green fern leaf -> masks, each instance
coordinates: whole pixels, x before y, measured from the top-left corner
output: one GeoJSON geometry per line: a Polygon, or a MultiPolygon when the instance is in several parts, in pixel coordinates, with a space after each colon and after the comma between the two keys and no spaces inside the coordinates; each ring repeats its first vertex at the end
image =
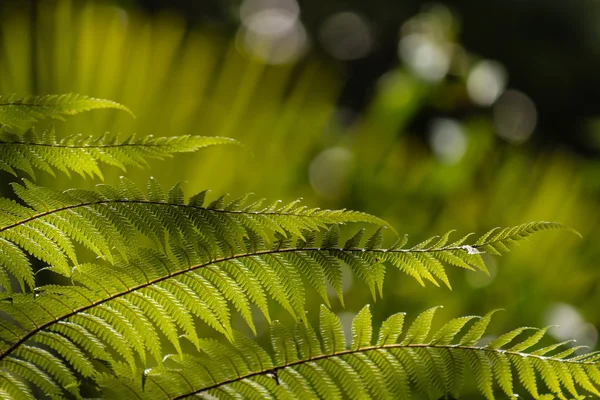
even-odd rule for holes
{"type": "Polygon", "coordinates": [[[452,320],[447,323],[434,334],[430,343],[444,345],[449,344],[453,341],[455,337],[464,326],[475,317],[471,316],[458,318],[452,320]]]}
{"type": "MultiPolygon", "coordinates": [[[[39,289],[36,297],[14,294],[9,302],[0,303],[0,307],[14,322],[5,321],[0,329],[4,344],[0,348],[0,359],[9,358],[27,343],[45,340],[48,332],[59,332],[74,345],[81,348],[82,352],[91,352],[98,358],[107,361],[113,368],[124,363],[134,371],[149,353],[157,363],[162,364],[160,342],[165,338],[181,356],[183,348],[180,340],[186,340],[199,347],[196,317],[223,334],[231,340],[234,336],[230,323],[231,307],[238,308],[252,329],[254,327],[249,306],[254,303],[269,319],[268,298],[276,300],[295,318],[304,321],[303,303],[305,296],[302,269],[291,268],[299,258],[318,260],[324,270],[335,270],[341,261],[353,266],[357,274],[369,283],[369,265],[376,259],[395,259],[397,265],[415,250],[351,249],[312,247],[272,247],[267,244],[247,254],[236,244],[239,254],[226,255],[220,245],[205,239],[215,232],[206,232],[203,225],[192,222],[186,237],[172,227],[180,214],[152,212],[157,224],[165,227],[169,236],[180,235],[179,242],[170,241],[173,249],[182,244],[188,247],[177,250],[181,257],[171,257],[156,249],[143,249],[124,258],[116,254],[112,265],[79,264],[70,276],[75,286],[39,289]],[[204,251],[186,242],[204,243],[208,250],[204,251]],[[105,349],[116,349],[116,357],[107,354],[105,349]]],[[[444,365],[464,365],[466,357],[433,354],[426,366],[417,361],[431,351],[412,350],[404,356],[404,362],[409,363],[413,379],[419,387],[426,387],[425,381],[436,377],[435,387],[456,392],[461,383],[447,374],[437,377],[431,370],[444,371],[444,365]]],[[[323,326],[330,326],[322,331],[324,351],[332,354],[346,347],[344,335],[338,320],[324,308],[321,315],[323,326]]],[[[434,312],[433,308],[415,320],[401,343],[406,346],[426,341],[434,312]]],[[[117,193],[132,198],[111,203],[116,210],[120,205],[138,201],[144,207],[190,207],[184,204],[148,204],[144,194],[125,182],[117,193]]],[[[430,344],[448,343],[453,340],[467,320],[454,320],[434,334],[430,344]]],[[[397,316],[385,323],[380,331],[380,341],[385,344],[397,339],[402,327],[402,317],[397,316]]],[[[64,207],[62,197],[43,192],[28,215],[44,214],[47,206],[64,207]]],[[[368,327],[368,313],[364,310],[354,329],[355,347],[370,341],[372,334],[368,327]]],[[[473,345],[483,333],[489,319],[488,315],[472,327],[462,339],[461,345],[473,345]]],[[[477,369],[481,388],[486,392],[492,369],[488,366],[477,369]]],[[[499,349],[517,336],[517,332],[492,342],[490,348],[499,349]]],[[[76,358],[66,359],[72,370],[81,370],[86,362],[76,358]]],[[[210,212],[228,216],[231,211],[200,208],[200,218],[210,212]]],[[[311,335],[302,339],[311,344],[303,353],[319,351],[311,335]]],[[[75,195],[76,199],[95,199],[98,194],[87,192],[75,195]]],[[[482,359],[482,355],[470,356],[470,364],[482,359]]],[[[436,251],[423,248],[416,250],[417,254],[436,251]]],[[[533,344],[531,338],[514,349],[533,344]]],[[[190,213],[189,221],[194,221],[196,207],[190,213]]],[[[23,188],[23,197],[28,198],[29,192],[23,188]]],[[[63,343],[55,352],[65,351],[63,343]]],[[[363,363],[349,367],[362,369],[363,363]]],[[[98,201],[106,201],[101,195],[98,201]]]]}
{"type": "MultiPolygon", "coordinates": [[[[366,306],[353,321],[353,342],[347,347],[343,341],[339,318],[325,308],[321,308],[320,327],[322,341],[318,340],[312,329],[300,323],[292,335],[276,322],[271,329],[272,353],[236,333],[235,343],[225,344],[212,340],[204,342],[205,354],[174,356],[165,361],[166,369],[149,372],[143,392],[140,381],[122,374],[112,376],[105,374],[98,376],[97,382],[109,394],[122,388],[146,399],[179,399],[193,395],[202,396],[221,396],[225,394],[253,398],[271,397],[282,398],[350,398],[354,396],[367,398],[392,399],[428,395],[437,398],[460,397],[462,382],[470,369],[474,375],[481,394],[490,399],[496,398],[496,387],[512,398],[515,388],[524,388],[535,398],[565,398],[564,391],[579,399],[578,389],[596,395],[600,384],[594,378],[600,374],[600,364],[596,362],[584,362],[501,349],[457,344],[455,333],[474,317],[457,318],[446,323],[430,340],[414,341],[396,335],[401,318],[395,316],[380,328],[380,332],[395,332],[390,335],[384,333],[375,345],[362,334],[370,315],[366,306]],[[296,347],[300,343],[307,344],[307,336],[311,345],[296,347]],[[541,380],[536,380],[536,372],[540,374],[541,380]]],[[[431,324],[432,309],[415,319],[422,325],[426,319],[431,324]]],[[[479,332],[483,318],[477,322],[479,332]]]]}
{"type": "MultiPolygon", "coordinates": [[[[146,167],[148,158],[161,159],[171,156],[175,153],[192,152],[200,148],[217,145],[233,144],[240,145],[237,141],[228,138],[195,136],[163,137],[156,138],[151,135],[138,138],[134,135],[120,141],[118,137],[105,134],[96,138],[79,135],[70,136],[59,140],[55,138],[53,126],[39,136],[32,128],[23,135],[16,135],[0,127],[0,160],[0,169],[16,175],[15,170],[22,170],[33,178],[35,170],[42,170],[54,175],[56,169],[70,176],[70,172],[75,172],[83,177],[103,177],[99,164],[104,163],[125,170],[127,166],[146,167]]],[[[0,117],[2,108],[0,105],[0,117]]]]}
{"type": "Polygon", "coordinates": [[[295,328],[294,335],[299,351],[300,357],[305,358],[311,358],[315,355],[322,354],[321,345],[317,337],[316,333],[310,324],[301,323],[297,323],[295,328]]]}
{"type": "Polygon", "coordinates": [[[440,307],[434,307],[419,315],[413,322],[408,330],[402,344],[419,343],[424,342],[429,332],[431,325],[432,321],[436,311],[440,307]]]}
{"type": "Polygon", "coordinates": [[[405,313],[399,313],[391,316],[383,322],[379,332],[379,337],[377,343],[379,346],[397,342],[399,336],[401,335],[403,327],[405,317],[405,313]]]}
{"type": "Polygon", "coordinates": [[[23,98],[17,98],[13,95],[5,98],[0,98],[0,124],[10,127],[26,128],[37,121],[50,118],[55,119],[62,119],[69,115],[73,115],[90,110],[110,108],[124,111],[133,116],[133,114],[128,108],[121,104],[110,100],[94,98],[78,94],[65,94],[61,95],[30,96],[23,98]]]}
{"type": "Polygon", "coordinates": [[[459,343],[462,345],[471,346],[476,344],[481,338],[485,332],[494,314],[500,310],[496,309],[489,312],[483,317],[471,326],[471,327],[467,332],[461,339],[459,343]]]}
{"type": "Polygon", "coordinates": [[[528,330],[533,330],[536,328],[528,327],[521,327],[505,334],[504,334],[497,338],[491,341],[486,347],[493,349],[498,349],[513,341],[514,339],[522,333],[528,330]]]}
{"type": "Polygon", "coordinates": [[[475,244],[474,248],[483,250],[493,254],[500,254],[507,251],[508,246],[512,245],[520,241],[537,232],[545,230],[562,229],[567,230],[581,237],[577,231],[562,224],[554,222],[540,221],[542,222],[533,222],[520,225],[510,228],[506,228],[502,229],[496,228],[483,235],[475,244]]]}
{"type": "Polygon", "coordinates": [[[333,354],[346,348],[346,346],[343,329],[340,320],[329,310],[325,307],[321,305],[320,314],[321,335],[323,343],[323,348],[326,354],[333,354]]]}
{"type": "Polygon", "coordinates": [[[204,192],[186,202],[178,185],[166,192],[152,179],[144,192],[123,177],[118,187],[102,185],[95,191],[52,191],[27,182],[13,187],[25,205],[5,200],[0,204],[7,212],[0,215],[0,238],[9,250],[0,257],[6,282],[13,276],[23,285],[33,286],[33,272],[26,258],[28,254],[46,261],[50,269],[70,278],[73,286],[36,288],[36,295],[13,294],[0,304],[0,309],[8,318],[0,324],[0,373],[8,383],[14,375],[59,396],[70,390],[77,394],[75,373],[97,380],[99,385],[115,379],[97,369],[95,360],[100,360],[121,378],[114,391],[143,389],[144,396],[162,388],[178,397],[185,385],[179,385],[174,363],[194,364],[184,351],[191,344],[205,356],[203,371],[220,371],[201,377],[186,377],[189,386],[244,396],[296,396],[300,393],[341,397],[359,393],[372,397],[389,398],[415,390],[431,395],[459,393],[463,379],[462,371],[471,366],[483,395],[492,398],[495,381],[507,393],[511,391],[512,377],[507,375],[506,363],[518,370],[518,382],[532,394],[538,395],[535,372],[553,368],[542,380],[553,393],[559,385],[573,394],[575,386],[595,386],[593,355],[582,361],[570,361],[567,351],[552,357],[523,354],[543,337],[544,329],[506,350],[502,349],[524,329],[503,336],[484,348],[474,346],[484,332],[491,314],[476,322],[456,345],[452,343],[471,317],[450,321],[428,339],[435,308],[419,315],[402,338],[403,316],[394,316],[381,327],[377,345],[372,345],[371,315],[367,307],[360,312],[352,325],[352,342],[348,349],[340,320],[323,306],[320,313],[320,341],[304,317],[308,281],[327,302],[327,283],[342,297],[341,267],[346,264],[374,293],[382,288],[386,263],[395,266],[420,282],[440,280],[449,286],[444,263],[486,270],[480,255],[489,245],[497,252],[539,230],[561,227],[557,224],[530,224],[501,231],[468,246],[466,237],[447,246],[449,233],[404,250],[401,242],[383,249],[381,228],[360,248],[360,232],[339,248],[340,223],[368,222],[385,225],[380,219],[352,211],[307,209],[294,202],[282,206],[278,201],[265,208],[258,203],[247,204],[247,196],[229,202],[222,196],[204,206],[204,192]],[[268,300],[275,300],[299,322],[292,335],[275,321],[272,325],[273,359],[256,344],[241,346],[231,325],[232,308],[238,310],[251,328],[255,329],[251,309],[254,304],[270,321],[268,300]],[[75,241],[87,246],[102,258],[97,264],[78,264],[73,250],[75,241]],[[224,334],[231,343],[222,343],[197,337],[200,322],[224,334]],[[155,241],[155,248],[130,249],[125,246],[141,234],[155,241]],[[91,227],[102,239],[92,241],[83,238],[91,227]],[[164,359],[163,345],[175,350],[176,354],[164,359]],[[571,372],[567,363],[582,362],[582,369],[571,372]],[[290,385],[279,386],[277,382],[289,375],[290,385]],[[401,372],[405,378],[390,383],[401,372]],[[147,369],[149,361],[158,367],[147,369]]]}
{"type": "Polygon", "coordinates": [[[352,343],[351,348],[356,349],[366,346],[370,345],[372,340],[372,319],[370,311],[368,304],[359,312],[353,321],[352,328],[352,343]]]}
{"type": "MultiPolygon", "coordinates": [[[[200,196],[193,197],[187,204],[181,200],[183,195],[178,186],[169,190],[168,199],[154,178],[149,180],[146,194],[125,178],[121,178],[119,188],[98,184],[97,191],[71,190],[62,192],[40,187],[26,180],[23,185],[13,185],[14,192],[29,206],[21,205],[13,201],[3,200],[0,205],[4,211],[0,216],[0,261],[5,276],[12,274],[22,286],[33,287],[33,272],[26,257],[26,253],[45,261],[52,270],[66,276],[71,274],[71,264],[77,264],[73,242],[79,242],[102,258],[112,262],[116,256],[125,257],[128,250],[124,244],[133,241],[137,233],[147,236],[164,249],[167,235],[174,251],[191,246],[201,259],[206,260],[239,253],[244,246],[242,238],[255,237],[255,248],[263,248],[271,227],[277,233],[314,231],[341,223],[360,222],[384,224],[382,220],[367,214],[335,210],[275,208],[243,212],[243,199],[217,207],[220,201],[206,207],[199,205],[200,196]],[[90,241],[90,234],[97,238],[90,241]]],[[[287,259],[267,258],[270,272],[264,272],[262,266],[258,267],[267,280],[273,293],[278,293],[282,287],[289,292],[299,288],[280,278],[283,274],[287,276],[295,273],[295,268],[291,268],[287,259]]],[[[303,310],[303,295],[301,291],[296,294],[292,307],[297,313],[303,310]]],[[[304,257],[308,268],[322,265],[304,257]]],[[[8,277],[0,280],[9,291],[8,277]]],[[[335,287],[341,287],[341,273],[335,287]]],[[[321,286],[321,295],[326,296],[326,290],[321,286]]]]}
{"type": "Polygon", "coordinates": [[[275,354],[275,362],[281,364],[287,364],[292,363],[298,360],[298,355],[295,342],[291,333],[277,321],[274,321],[270,330],[271,341],[275,354]]]}

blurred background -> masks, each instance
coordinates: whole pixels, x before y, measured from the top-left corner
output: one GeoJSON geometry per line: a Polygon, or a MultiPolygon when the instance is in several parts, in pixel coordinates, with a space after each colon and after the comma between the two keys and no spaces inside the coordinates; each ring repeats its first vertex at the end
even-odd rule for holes
{"type": "MultiPolygon", "coordinates": [[[[435,3],[343,0],[332,1],[258,0],[4,1],[0,2],[0,93],[24,95],[73,92],[115,100],[131,108],[138,118],[102,109],[55,124],[59,135],[113,133],[165,136],[188,134],[229,136],[244,142],[250,151],[234,148],[210,149],[151,164],[151,170],[127,170],[126,175],[142,185],[152,174],[166,187],[183,180],[188,194],[209,188],[214,195],[254,193],[259,197],[289,201],[302,196],[309,206],[356,209],[381,216],[414,242],[456,228],[458,235],[542,219],[563,222],[582,232],[583,240],[563,232],[540,233],[505,257],[485,257],[491,276],[449,268],[453,290],[431,286],[423,289],[412,279],[389,269],[384,296],[371,306],[376,321],[402,310],[413,314],[443,303],[440,320],[504,307],[491,328],[497,332],[521,326],[561,325],[549,331],[556,340],[577,339],[579,344],[597,348],[600,295],[600,26],[600,3],[587,1],[497,0],[435,3]]],[[[346,276],[346,307],[333,306],[347,323],[371,299],[366,286],[346,276]]],[[[38,182],[57,187],[90,187],[98,182],[39,175],[38,182]]],[[[106,168],[107,184],[124,172],[106,168]]],[[[319,300],[309,305],[309,315],[315,321],[319,300]]]]}

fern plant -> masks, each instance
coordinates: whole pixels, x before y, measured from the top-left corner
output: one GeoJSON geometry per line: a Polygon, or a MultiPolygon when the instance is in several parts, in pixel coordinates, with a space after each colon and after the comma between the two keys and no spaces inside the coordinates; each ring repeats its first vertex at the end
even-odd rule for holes
{"type": "Polygon", "coordinates": [[[152,177],[142,190],[123,176],[117,186],[101,184],[94,190],[55,190],[34,184],[35,170],[102,177],[99,162],[121,167],[145,165],[145,157],[163,157],[208,146],[238,142],[218,137],[129,138],[122,141],[112,136],[55,138],[52,127],[39,135],[29,125],[44,118],[58,118],[96,108],[128,109],[116,103],[73,94],[8,100],[0,105],[0,168],[13,174],[24,171],[30,176],[11,186],[17,199],[0,199],[0,234],[0,395],[10,399],[104,397],[108,398],[175,399],[193,396],[208,398],[356,398],[459,397],[463,383],[472,379],[486,399],[522,391],[536,398],[576,398],[587,395],[600,396],[600,354],[592,353],[573,355],[577,348],[556,344],[532,350],[548,329],[520,328],[482,344],[493,311],[482,317],[454,318],[431,334],[436,307],[418,315],[403,334],[404,314],[394,314],[379,327],[376,342],[368,305],[354,318],[351,343],[346,343],[340,319],[328,309],[331,287],[343,305],[342,271],[346,266],[369,287],[373,298],[381,297],[387,268],[396,268],[421,283],[451,286],[446,270],[449,266],[487,272],[481,253],[497,255],[507,252],[510,246],[541,230],[572,229],[555,222],[536,222],[490,231],[473,241],[470,234],[453,241],[450,232],[407,247],[407,236],[400,236],[391,245],[384,244],[385,221],[366,213],[344,210],[324,210],[304,207],[299,202],[265,204],[248,196],[228,201],[224,195],[208,202],[206,190],[186,198],[179,184],[165,192],[152,177]],[[257,317],[270,323],[271,349],[234,329],[233,316],[238,314],[255,334],[257,317]],[[308,297],[315,295],[323,299],[317,331],[306,317],[308,297]],[[295,322],[294,327],[270,318],[273,307],[282,307],[295,322]],[[354,223],[376,225],[375,233],[365,237],[365,229],[339,228],[354,223]],[[35,282],[40,270],[51,271],[56,283],[35,282]]]}

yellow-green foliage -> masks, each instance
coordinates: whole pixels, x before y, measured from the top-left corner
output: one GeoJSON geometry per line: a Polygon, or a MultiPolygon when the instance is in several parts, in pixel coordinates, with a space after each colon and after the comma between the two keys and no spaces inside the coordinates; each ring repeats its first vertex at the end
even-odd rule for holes
{"type": "Polygon", "coordinates": [[[110,100],[93,98],[77,94],[67,94],[63,95],[31,96],[23,98],[17,98],[15,94],[4,98],[0,98],[0,124],[10,128],[19,128],[26,129],[34,123],[40,120],[50,118],[64,120],[64,116],[73,115],[95,109],[109,108],[122,110],[127,112],[133,116],[133,113],[126,107],[116,102],[110,100]]]}
{"type": "Polygon", "coordinates": [[[240,396],[246,399],[282,398],[295,399],[313,398],[336,399],[348,398],[407,399],[414,395],[432,398],[443,398],[448,395],[458,399],[466,379],[475,379],[482,394],[488,399],[495,398],[494,391],[498,390],[508,396],[514,396],[514,386],[519,382],[533,398],[573,398],[585,393],[600,397],[598,366],[599,354],[571,357],[572,350],[561,351],[557,345],[531,350],[543,337],[547,329],[522,328],[508,333],[485,345],[478,345],[491,319],[493,311],[484,317],[471,316],[452,319],[436,331],[429,333],[436,307],[417,316],[404,333],[405,313],[394,314],[383,322],[375,336],[369,305],[364,307],[352,321],[352,342],[346,343],[340,319],[322,305],[318,333],[309,325],[297,323],[292,331],[275,321],[271,326],[270,333],[272,350],[259,346],[248,338],[236,333],[231,344],[206,339],[200,343],[201,355],[175,355],[169,359],[171,368],[151,368],[136,377],[127,370],[118,378],[104,373],[99,381],[106,392],[118,398],[125,398],[135,392],[139,398],[156,399],[180,399],[192,393],[218,397],[240,396]]]}
{"type": "Polygon", "coordinates": [[[103,177],[97,162],[102,162],[125,170],[126,166],[147,166],[145,158],[164,158],[174,153],[191,152],[207,146],[239,143],[229,138],[193,136],[186,135],[175,137],[158,137],[146,136],[138,139],[133,135],[123,140],[107,134],[97,137],[74,135],[56,140],[53,126],[40,135],[36,134],[31,124],[41,119],[56,118],[98,108],[115,108],[130,112],[127,108],[115,102],[102,99],[96,99],[78,95],[63,95],[61,96],[32,96],[22,99],[17,99],[12,96],[4,104],[0,103],[0,169],[16,175],[15,168],[24,171],[34,178],[34,169],[39,169],[54,175],[54,169],[58,169],[68,175],[72,170],[84,177],[103,177]],[[10,129],[14,126],[29,128],[23,135],[16,134],[10,129]]]}
{"type": "MultiPolygon", "coordinates": [[[[529,350],[543,338],[544,328],[515,344],[508,344],[529,328],[520,328],[479,346],[492,313],[471,324],[465,334],[458,334],[476,316],[453,319],[430,336],[434,309],[423,312],[402,335],[403,314],[392,315],[379,329],[379,338],[374,344],[370,310],[365,306],[352,323],[352,341],[347,345],[340,320],[324,304],[320,316],[320,340],[306,318],[306,298],[316,293],[328,306],[330,286],[343,304],[342,272],[345,265],[367,285],[374,299],[381,295],[387,268],[396,268],[420,282],[450,285],[446,270],[448,265],[487,272],[481,253],[499,254],[509,251],[510,246],[541,230],[570,229],[555,222],[534,222],[503,229],[495,229],[472,241],[469,235],[451,241],[451,231],[407,248],[407,236],[400,236],[392,245],[384,245],[384,220],[358,211],[309,209],[296,202],[265,205],[246,196],[227,202],[224,195],[208,202],[204,191],[186,199],[178,184],[166,192],[151,178],[143,191],[123,176],[118,186],[98,185],[95,190],[54,190],[25,181],[12,187],[20,201],[0,200],[0,283],[4,292],[0,300],[0,396],[16,399],[82,397],[82,390],[98,390],[107,398],[177,399],[195,394],[232,398],[404,398],[420,392],[430,396],[458,396],[468,369],[486,398],[494,398],[497,391],[510,395],[520,386],[537,398],[578,396],[578,392],[599,395],[600,377],[598,354],[571,356],[576,347],[549,356],[559,345],[529,350]],[[257,316],[255,307],[271,325],[272,352],[233,329],[232,319],[237,313],[255,333],[257,316]],[[37,259],[63,283],[38,285],[30,256],[37,259]],[[340,224],[367,223],[380,227],[365,240],[362,228],[341,242],[340,224]],[[269,315],[276,303],[297,323],[293,331],[269,315]],[[95,262],[78,261],[82,247],[98,255],[95,262]],[[207,339],[210,330],[221,334],[221,339],[207,339]]],[[[14,133],[5,125],[0,147],[6,170],[75,170],[83,176],[99,175],[98,161],[120,166],[143,165],[143,157],[160,157],[209,145],[232,143],[228,139],[189,137],[116,141],[105,138],[55,140],[50,137],[14,133]],[[76,157],[64,156],[75,149],[82,153],[76,157]]],[[[31,99],[19,105],[35,107],[36,101],[31,99]]],[[[56,117],[55,112],[34,117],[56,117]]]]}

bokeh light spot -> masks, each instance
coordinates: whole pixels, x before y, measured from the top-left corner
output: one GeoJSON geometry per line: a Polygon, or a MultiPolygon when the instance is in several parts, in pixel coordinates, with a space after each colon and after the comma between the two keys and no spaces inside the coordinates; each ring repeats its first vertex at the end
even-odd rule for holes
{"type": "Polygon", "coordinates": [[[537,124],[537,110],[533,101],[525,94],[519,91],[513,90],[508,90],[495,103],[493,111],[494,126],[498,135],[509,142],[517,144],[525,142],[531,136],[537,124]]]}
{"type": "Polygon", "coordinates": [[[418,76],[426,81],[437,82],[444,78],[448,71],[450,66],[451,58],[450,52],[442,45],[429,36],[424,34],[411,34],[401,39],[399,46],[399,55],[408,67],[418,76]]]}
{"type": "Polygon", "coordinates": [[[594,326],[586,321],[576,308],[566,303],[555,303],[548,307],[545,317],[545,323],[549,325],[554,325],[549,330],[550,335],[560,341],[573,339],[577,341],[577,345],[588,346],[592,348],[595,347],[598,339],[598,331],[594,326]]]}
{"type": "Polygon", "coordinates": [[[251,19],[254,14],[267,10],[276,10],[290,15],[295,19],[297,19],[300,13],[299,6],[295,0],[245,0],[240,7],[240,20],[245,24],[251,19]]]}
{"type": "Polygon", "coordinates": [[[493,104],[503,92],[506,87],[508,76],[506,69],[499,62],[485,60],[476,64],[469,73],[467,80],[467,90],[469,95],[473,102],[481,106],[489,106],[493,104]]]}
{"type": "Polygon", "coordinates": [[[247,0],[242,5],[240,12],[242,23],[238,37],[244,51],[253,56],[269,64],[282,64],[294,62],[306,52],[308,45],[308,37],[305,29],[299,19],[299,9],[297,3],[292,0],[283,1],[269,0],[247,0]]]}
{"type": "Polygon", "coordinates": [[[437,118],[431,121],[429,132],[429,140],[432,150],[440,161],[449,164],[454,164],[460,161],[464,155],[467,148],[467,139],[461,124],[456,120],[444,118],[437,118]]]}
{"type": "Polygon", "coordinates": [[[357,14],[352,12],[342,12],[333,15],[324,22],[319,33],[320,40],[325,50],[333,57],[342,60],[353,60],[362,58],[368,55],[372,50],[374,45],[374,41],[370,26],[364,18],[357,14]]]}

